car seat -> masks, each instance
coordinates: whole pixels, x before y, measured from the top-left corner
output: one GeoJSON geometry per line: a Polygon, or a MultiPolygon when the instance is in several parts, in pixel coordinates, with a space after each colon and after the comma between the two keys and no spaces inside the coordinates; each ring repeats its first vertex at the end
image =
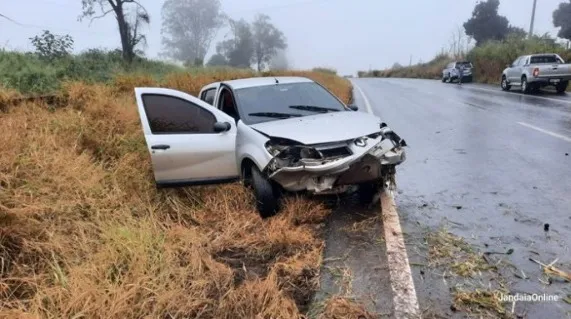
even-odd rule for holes
{"type": "Polygon", "coordinates": [[[226,91],[222,94],[224,94],[223,98],[223,102],[222,111],[227,114],[234,118],[237,122],[239,118],[239,117],[231,95],[226,91]]]}

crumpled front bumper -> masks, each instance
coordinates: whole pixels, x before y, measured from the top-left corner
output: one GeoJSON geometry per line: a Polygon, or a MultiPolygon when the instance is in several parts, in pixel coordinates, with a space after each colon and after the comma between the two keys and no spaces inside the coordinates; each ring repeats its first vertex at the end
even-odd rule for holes
{"type": "Polygon", "coordinates": [[[349,145],[353,154],[349,156],[332,160],[320,165],[304,165],[280,167],[269,174],[269,178],[279,184],[288,191],[308,191],[314,193],[332,193],[345,191],[348,186],[366,182],[385,179],[393,167],[400,164],[406,159],[405,152],[399,142],[389,138],[383,138],[382,136],[375,139],[369,139],[369,147],[361,147],[351,143],[349,145]]]}

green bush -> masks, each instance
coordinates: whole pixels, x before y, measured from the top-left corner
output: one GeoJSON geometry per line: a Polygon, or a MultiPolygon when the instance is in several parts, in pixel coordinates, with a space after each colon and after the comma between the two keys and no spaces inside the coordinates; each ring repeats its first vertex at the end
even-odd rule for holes
{"type": "Polygon", "coordinates": [[[453,59],[446,54],[442,53],[426,63],[422,63],[406,67],[399,66],[395,68],[380,70],[373,70],[369,72],[359,71],[363,77],[384,77],[407,78],[417,78],[436,79],[441,77],[442,69],[453,59]]]}
{"type": "Polygon", "coordinates": [[[38,54],[15,52],[0,50],[0,86],[15,89],[25,94],[53,92],[58,89],[63,81],[74,80],[81,80],[87,82],[108,82],[118,74],[127,73],[146,73],[159,78],[169,73],[186,70],[181,67],[163,62],[150,60],[139,56],[129,65],[125,64],[119,50],[107,51],[96,49],[91,49],[77,55],[59,56],[49,61],[40,58],[38,54]]]}
{"type": "Polygon", "coordinates": [[[488,42],[481,46],[475,48],[468,53],[468,58],[474,65],[474,75],[479,81],[487,83],[499,83],[502,72],[506,66],[510,64],[519,56],[528,54],[545,53],[554,53],[559,54],[566,62],[571,56],[570,51],[565,49],[562,45],[556,43],[555,40],[546,35],[540,37],[536,36],[530,39],[523,39],[511,36],[503,42],[495,41],[488,42]]]}
{"type": "MultiPolygon", "coordinates": [[[[512,35],[503,41],[490,41],[478,47],[473,48],[467,55],[466,59],[472,62],[474,66],[474,77],[478,82],[491,83],[499,83],[502,72],[507,65],[512,63],[519,56],[528,54],[543,53],[554,53],[558,54],[567,62],[571,62],[571,50],[566,49],[552,38],[547,35],[540,36],[536,36],[530,39],[525,39],[520,36],[512,35]]],[[[391,77],[439,79],[442,71],[450,61],[454,60],[446,54],[441,53],[429,62],[415,65],[408,67],[402,67],[383,70],[376,70],[369,72],[359,71],[360,77],[391,77]]]]}

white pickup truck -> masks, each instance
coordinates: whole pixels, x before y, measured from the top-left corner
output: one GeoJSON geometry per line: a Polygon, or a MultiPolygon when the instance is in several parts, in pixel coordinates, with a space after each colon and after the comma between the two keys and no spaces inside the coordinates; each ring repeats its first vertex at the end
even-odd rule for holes
{"type": "Polygon", "coordinates": [[[558,93],[564,93],[571,79],[571,64],[565,64],[564,60],[557,54],[545,53],[547,54],[536,54],[520,56],[502,72],[501,85],[502,90],[507,91],[514,85],[520,86],[522,93],[529,93],[533,91],[537,91],[541,88],[547,86],[554,86],[558,93]]]}

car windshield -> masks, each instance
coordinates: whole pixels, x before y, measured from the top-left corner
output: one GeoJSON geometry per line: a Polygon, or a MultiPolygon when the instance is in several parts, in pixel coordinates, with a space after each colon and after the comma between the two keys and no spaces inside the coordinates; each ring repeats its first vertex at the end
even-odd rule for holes
{"type": "Polygon", "coordinates": [[[306,116],[331,112],[346,111],[345,106],[334,96],[318,84],[313,82],[304,82],[302,83],[287,83],[236,89],[235,94],[241,119],[246,124],[254,124],[262,122],[272,121],[294,117],[306,116]]]}
{"type": "Polygon", "coordinates": [[[558,57],[554,55],[545,55],[541,56],[532,56],[530,60],[530,64],[537,64],[546,63],[555,64],[563,62],[561,61],[560,61],[558,57]]]}

